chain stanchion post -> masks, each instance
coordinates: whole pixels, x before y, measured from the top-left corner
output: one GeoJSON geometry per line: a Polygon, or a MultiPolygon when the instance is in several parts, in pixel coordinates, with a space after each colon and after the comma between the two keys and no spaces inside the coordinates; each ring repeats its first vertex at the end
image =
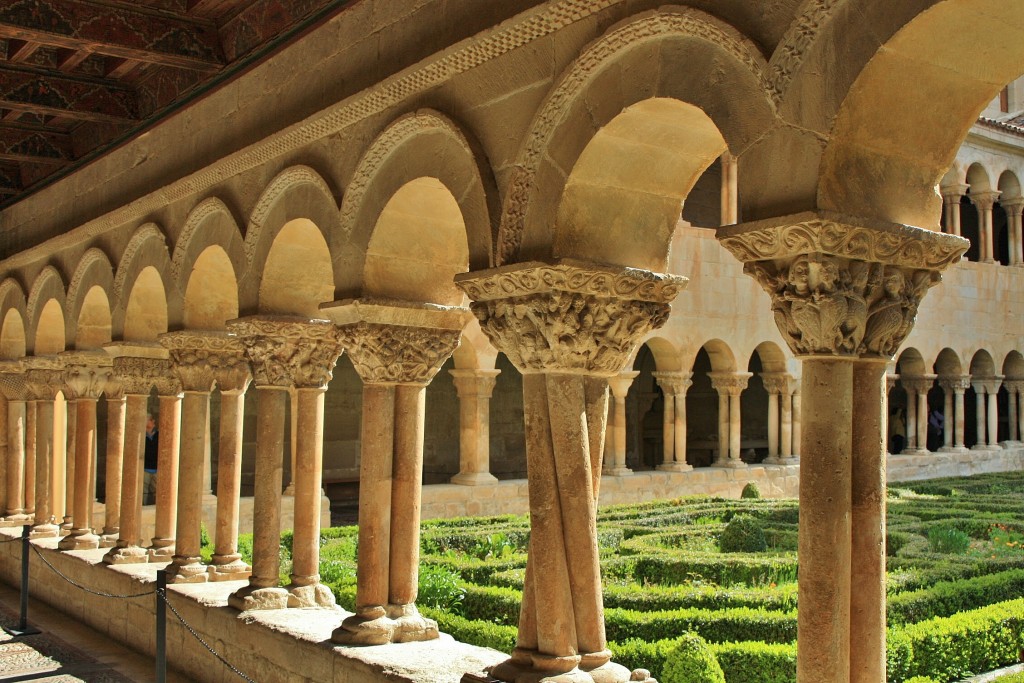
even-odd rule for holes
{"type": "Polygon", "coordinates": [[[20,598],[20,616],[17,628],[4,628],[6,632],[15,637],[38,634],[40,631],[28,625],[29,576],[30,530],[30,523],[22,527],[21,546],[22,550],[20,598]]]}
{"type": "Polygon", "coordinates": [[[165,570],[157,570],[156,604],[156,683],[166,683],[166,595],[167,579],[165,570]]]}

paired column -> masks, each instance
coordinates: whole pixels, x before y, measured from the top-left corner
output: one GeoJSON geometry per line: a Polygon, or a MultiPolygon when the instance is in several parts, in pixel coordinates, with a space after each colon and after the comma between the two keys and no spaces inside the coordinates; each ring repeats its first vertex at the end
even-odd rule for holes
{"type": "Polygon", "coordinates": [[[438,309],[415,304],[383,305],[355,301],[324,309],[339,327],[342,343],[364,385],[361,431],[361,456],[356,613],[335,630],[331,639],[338,643],[364,645],[428,640],[438,638],[437,623],[420,615],[415,603],[418,591],[419,533],[421,503],[425,393],[428,384],[456,348],[469,313],[463,309],[438,309]]]}
{"type": "Polygon", "coordinates": [[[65,459],[65,497],[64,516],[61,528],[69,532],[73,525],[74,497],[76,473],[75,469],[77,438],[77,407],[66,392],[67,424],[65,459]]]}
{"type": "Polygon", "coordinates": [[[911,454],[925,454],[929,452],[927,446],[927,433],[929,415],[928,402],[928,393],[935,380],[936,375],[924,375],[916,377],[909,377],[905,374],[901,376],[901,381],[908,394],[907,429],[907,447],[904,453],[911,454]]]}
{"type": "Polygon", "coordinates": [[[964,400],[965,392],[970,386],[970,376],[958,376],[956,377],[939,377],[939,384],[944,391],[944,406],[945,410],[944,433],[944,444],[940,451],[945,452],[967,452],[964,441],[965,417],[965,407],[964,400]]]}
{"type": "Polygon", "coordinates": [[[1001,192],[996,190],[971,192],[970,199],[977,209],[979,224],[979,233],[981,241],[980,250],[980,262],[987,263],[994,263],[993,231],[992,210],[1001,192]]]}
{"type": "Polygon", "coordinates": [[[972,378],[971,385],[975,391],[976,401],[976,442],[971,450],[991,450],[999,448],[997,431],[998,427],[997,396],[1002,377],[995,376],[987,378],[972,378]]]}
{"type": "Polygon", "coordinates": [[[495,369],[454,369],[449,371],[457,391],[460,403],[460,472],[450,479],[452,484],[475,485],[498,482],[496,478],[489,470],[489,441],[490,399],[500,371],[495,369]]]}
{"type": "Polygon", "coordinates": [[[1021,395],[1024,390],[1024,379],[1007,379],[1003,381],[1008,393],[1009,399],[1009,440],[1016,442],[1022,442],[1024,435],[1024,396],[1021,395]]]}
{"type": "Polygon", "coordinates": [[[659,371],[652,373],[664,393],[663,433],[663,461],[656,469],[667,471],[689,471],[693,469],[686,461],[687,446],[686,392],[692,384],[692,372],[659,371]]]}
{"type": "Polygon", "coordinates": [[[765,464],[792,464],[796,461],[792,448],[792,402],[794,382],[790,375],[783,373],[762,373],[761,378],[769,397],[768,410],[768,457],[764,460],[765,464]]]}
{"type": "Polygon", "coordinates": [[[53,537],[59,536],[59,527],[53,523],[53,482],[52,471],[54,460],[54,419],[55,401],[62,382],[61,364],[56,358],[46,357],[30,357],[24,361],[26,368],[26,384],[29,390],[29,396],[35,405],[36,426],[35,449],[35,501],[34,522],[31,532],[32,538],[53,537]]]}
{"type": "MultiPolygon", "coordinates": [[[[608,379],[620,375],[638,341],[668,318],[669,305],[686,282],[683,278],[630,269],[567,262],[519,264],[456,277],[456,284],[469,294],[474,312],[489,340],[524,374],[524,404],[531,525],[530,544],[517,641],[512,658],[491,670],[491,676],[503,681],[556,680],[625,682],[631,679],[630,672],[611,661],[606,642],[596,528],[597,499],[608,402],[608,379]]],[[[631,680],[646,680],[636,672],[631,680]]]]}
{"type": "Polygon", "coordinates": [[[159,362],[159,375],[154,381],[159,403],[158,428],[159,437],[156,482],[156,498],[154,534],[148,552],[150,561],[159,562],[171,560],[175,552],[175,527],[177,518],[179,466],[181,431],[181,406],[183,395],[182,387],[169,359],[159,362]]]}
{"type": "Polygon", "coordinates": [[[944,224],[945,232],[957,236],[961,236],[961,200],[963,196],[967,191],[969,186],[965,184],[958,184],[940,188],[943,200],[944,214],[944,224]]]}
{"type": "Polygon", "coordinates": [[[228,328],[242,344],[249,360],[258,394],[256,470],[255,474],[253,562],[248,585],[229,596],[229,604],[239,610],[276,609],[288,607],[334,606],[333,593],[319,582],[319,532],[322,465],[323,395],[341,349],[334,326],[328,321],[282,316],[255,316],[229,321],[228,328]],[[295,388],[297,413],[295,448],[293,569],[290,586],[279,588],[280,510],[283,484],[284,424],[290,391],[295,388]]]}
{"type": "Polygon", "coordinates": [[[708,373],[713,387],[719,394],[718,434],[719,442],[719,451],[714,466],[718,467],[739,468],[747,466],[741,459],[741,395],[753,373],[723,372],[708,373]]]}
{"type": "Polygon", "coordinates": [[[607,379],[612,396],[612,404],[609,411],[607,437],[605,448],[605,460],[602,474],[608,476],[623,476],[632,474],[632,470],[626,466],[627,444],[627,430],[626,399],[629,388],[639,373],[635,371],[625,371],[607,379]]]}
{"type": "Polygon", "coordinates": [[[814,607],[798,612],[797,679],[838,683],[880,683],[885,680],[885,430],[886,418],[885,373],[887,364],[912,328],[922,296],[939,280],[939,272],[957,260],[968,246],[965,240],[950,235],[871,220],[852,222],[850,217],[811,212],[719,230],[720,243],[745,264],[745,272],[755,277],[772,299],[775,318],[793,353],[803,360],[802,384],[809,396],[804,417],[800,477],[799,555],[801,559],[799,603],[814,607]]]}
{"type": "Polygon", "coordinates": [[[6,507],[2,526],[20,526],[30,519],[25,510],[25,442],[26,398],[28,394],[24,373],[20,363],[12,360],[0,364],[0,386],[6,399],[7,447],[6,470],[6,507]]]}
{"type": "Polygon", "coordinates": [[[74,504],[72,524],[69,534],[60,541],[58,547],[63,550],[93,549],[99,546],[99,537],[92,529],[92,506],[95,493],[93,474],[96,458],[96,413],[97,401],[102,393],[112,373],[112,361],[108,354],[101,352],[72,351],[61,354],[65,360],[64,380],[67,398],[74,401],[76,413],[76,458],[74,478],[74,504]]]}
{"type": "Polygon", "coordinates": [[[1010,260],[1010,265],[1019,266],[1024,265],[1024,244],[1022,244],[1022,211],[1024,211],[1024,197],[1001,199],[1000,204],[1006,213],[1008,222],[1008,236],[1010,260]]]}
{"type": "Polygon", "coordinates": [[[126,396],[115,372],[108,381],[105,390],[107,409],[107,428],[105,465],[104,524],[99,547],[114,547],[118,539],[121,520],[122,473],[126,423],[126,396]]]}

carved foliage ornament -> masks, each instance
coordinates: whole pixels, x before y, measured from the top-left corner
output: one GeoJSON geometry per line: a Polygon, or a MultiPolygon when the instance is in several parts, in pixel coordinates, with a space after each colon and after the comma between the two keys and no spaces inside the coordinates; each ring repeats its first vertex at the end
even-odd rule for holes
{"type": "MultiPolygon", "coordinates": [[[[233,376],[240,373],[247,374],[248,370],[243,353],[242,346],[238,339],[222,333],[197,333],[185,331],[162,334],[159,341],[170,352],[171,364],[185,391],[206,392],[212,391],[214,384],[220,379],[233,376]]],[[[163,394],[159,386],[158,391],[163,394]]]]}
{"type": "Polygon", "coordinates": [[[257,386],[309,388],[325,388],[331,379],[334,366],[343,349],[339,337],[338,329],[329,321],[292,319],[281,317],[261,317],[257,316],[230,322],[229,329],[239,338],[251,363],[253,376],[257,386]]]}
{"type": "Polygon", "coordinates": [[[68,356],[63,375],[64,386],[68,400],[87,399],[98,399],[103,392],[112,373],[112,361],[105,353],[92,354],[88,353],[72,354],[68,356]]]}
{"type": "Polygon", "coordinates": [[[148,396],[155,386],[159,395],[174,395],[181,391],[180,383],[175,375],[170,361],[165,359],[123,356],[113,359],[114,374],[119,379],[124,393],[130,395],[143,395],[148,396]]]}
{"type": "Polygon", "coordinates": [[[458,346],[461,334],[461,330],[453,330],[361,322],[339,327],[343,345],[349,355],[357,372],[365,384],[428,384],[458,346]]]}
{"type": "Polygon", "coordinates": [[[575,372],[607,376],[618,374],[625,366],[635,346],[644,335],[664,324],[669,314],[671,301],[686,283],[686,279],[633,269],[613,269],[568,262],[553,265],[532,263],[491,270],[479,275],[460,276],[456,282],[473,300],[471,307],[487,337],[522,372],[575,372]]]}
{"type": "Polygon", "coordinates": [[[25,386],[27,390],[27,399],[41,401],[47,400],[51,401],[55,399],[58,391],[62,389],[63,377],[62,370],[54,368],[29,368],[25,374],[25,386]]]}

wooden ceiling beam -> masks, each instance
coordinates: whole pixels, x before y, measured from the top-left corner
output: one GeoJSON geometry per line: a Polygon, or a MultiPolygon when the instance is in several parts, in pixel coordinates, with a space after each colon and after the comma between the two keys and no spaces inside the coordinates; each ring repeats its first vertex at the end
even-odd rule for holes
{"type": "Polygon", "coordinates": [[[121,122],[137,120],[138,108],[136,92],[115,82],[99,83],[49,74],[0,68],[0,108],[52,116],[64,116],[80,120],[121,122]]]}
{"type": "Polygon", "coordinates": [[[78,49],[60,49],[58,52],[58,60],[57,68],[62,72],[67,73],[72,71],[76,68],[92,54],[86,50],[78,49]]]}
{"type": "Polygon", "coordinates": [[[9,40],[7,48],[7,61],[14,63],[20,63],[29,59],[42,45],[41,43],[21,40],[9,40]]]}
{"type": "Polygon", "coordinates": [[[13,161],[24,161],[52,165],[64,165],[74,160],[71,136],[66,134],[24,129],[0,125],[0,160],[13,161]]]}

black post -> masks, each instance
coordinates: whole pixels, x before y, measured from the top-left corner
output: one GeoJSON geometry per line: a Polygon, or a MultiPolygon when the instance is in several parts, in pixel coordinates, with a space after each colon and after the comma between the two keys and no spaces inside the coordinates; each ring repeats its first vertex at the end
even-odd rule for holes
{"type": "Polygon", "coordinates": [[[26,523],[23,527],[21,539],[22,539],[21,547],[22,551],[20,598],[20,616],[17,628],[4,628],[6,632],[15,637],[41,633],[38,629],[33,628],[28,625],[29,577],[29,555],[31,551],[30,540],[30,524],[26,523]]]}
{"type": "Polygon", "coordinates": [[[165,601],[167,581],[165,570],[157,570],[156,606],[156,683],[166,683],[166,605],[165,601]]]}

